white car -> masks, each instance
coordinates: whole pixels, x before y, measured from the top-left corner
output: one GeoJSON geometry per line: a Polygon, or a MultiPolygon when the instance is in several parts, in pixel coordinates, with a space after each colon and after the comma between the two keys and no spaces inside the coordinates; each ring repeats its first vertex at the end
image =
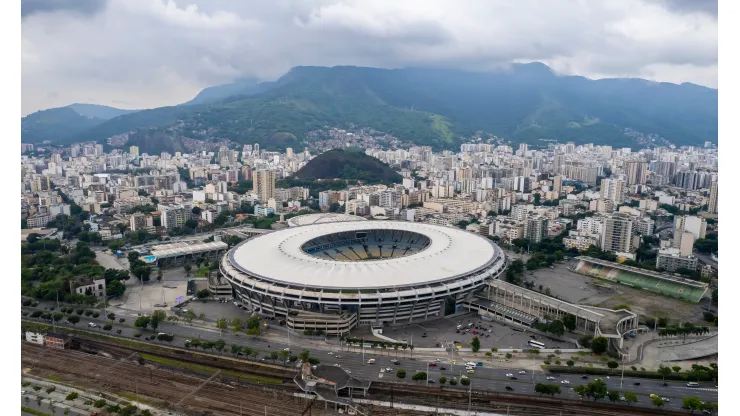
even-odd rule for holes
{"type": "Polygon", "coordinates": [[[340,364],[339,363],[335,363],[334,366],[335,367],[340,367],[340,364]]]}
{"type": "Polygon", "coordinates": [[[506,377],[513,377],[513,374],[512,373],[508,373],[507,372],[506,377]]]}
{"type": "Polygon", "coordinates": [[[564,385],[570,384],[568,380],[563,380],[562,379],[561,384],[566,384],[564,385]]]}
{"type": "Polygon", "coordinates": [[[518,374],[522,375],[526,374],[526,371],[522,371],[524,370],[520,371],[519,372],[518,374]]]}
{"type": "Polygon", "coordinates": [[[661,397],[661,401],[662,400],[665,402],[670,402],[670,399],[665,397],[661,397]]]}
{"type": "Polygon", "coordinates": [[[96,328],[97,326],[97,324],[90,322],[88,325],[88,327],[92,328],[96,328]]]}
{"type": "Polygon", "coordinates": [[[555,380],[555,378],[551,376],[549,376],[545,378],[547,379],[545,380],[555,380]]]}
{"type": "Polygon", "coordinates": [[[349,374],[353,373],[349,370],[347,370],[345,371],[349,374]]]}
{"type": "Polygon", "coordinates": [[[434,362],[438,362],[438,363],[442,362],[442,360],[438,358],[434,360],[436,361],[434,362]]]}
{"type": "Polygon", "coordinates": [[[334,355],[334,353],[335,352],[332,351],[328,352],[328,355],[334,355]]]}
{"type": "Polygon", "coordinates": [[[283,351],[290,352],[290,349],[286,347],[286,348],[283,349],[283,351]]]}

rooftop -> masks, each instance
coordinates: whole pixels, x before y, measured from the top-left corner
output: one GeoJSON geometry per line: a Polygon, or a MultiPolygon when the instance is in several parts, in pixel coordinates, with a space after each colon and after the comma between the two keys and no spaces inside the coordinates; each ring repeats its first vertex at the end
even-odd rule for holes
{"type": "Polygon", "coordinates": [[[419,223],[388,221],[357,221],[351,222],[341,222],[293,227],[256,237],[246,241],[230,251],[229,260],[234,267],[252,276],[289,284],[328,288],[352,288],[361,289],[410,286],[450,279],[477,271],[490,265],[502,256],[500,249],[490,241],[477,235],[454,228],[419,223]],[[300,248],[307,242],[330,234],[367,231],[369,230],[383,230],[400,233],[406,232],[420,234],[429,239],[430,243],[424,250],[407,256],[366,261],[339,261],[329,258],[321,258],[307,253],[300,248]]]}

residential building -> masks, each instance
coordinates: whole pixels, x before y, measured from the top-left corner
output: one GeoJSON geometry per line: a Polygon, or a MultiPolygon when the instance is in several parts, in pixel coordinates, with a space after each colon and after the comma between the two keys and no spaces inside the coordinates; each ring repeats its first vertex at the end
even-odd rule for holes
{"type": "Polygon", "coordinates": [[[602,235],[601,246],[602,250],[612,252],[623,252],[628,253],[633,251],[633,238],[635,233],[633,221],[628,215],[616,215],[607,216],[604,221],[604,231],[602,235]]]}
{"type": "Polygon", "coordinates": [[[133,231],[153,231],[154,228],[153,223],[153,216],[141,213],[134,213],[129,219],[129,228],[133,231]]]}
{"type": "Polygon", "coordinates": [[[708,207],[708,212],[712,214],[718,214],[718,181],[713,181],[710,187],[708,207]]]}
{"type": "Polygon", "coordinates": [[[548,236],[548,219],[543,216],[535,216],[527,218],[524,222],[524,238],[528,239],[532,243],[539,243],[548,236]]]}
{"type": "Polygon", "coordinates": [[[627,180],[627,185],[643,184],[647,184],[648,163],[641,161],[631,161],[626,163],[626,167],[625,168],[627,180]]]}
{"type": "Polygon", "coordinates": [[[105,279],[95,279],[84,277],[70,280],[70,288],[73,293],[84,295],[92,295],[100,299],[104,299],[106,295],[106,284],[105,279]]]}
{"type": "Polygon", "coordinates": [[[670,272],[674,272],[680,269],[686,269],[691,271],[695,271],[699,260],[695,257],[690,255],[688,256],[682,256],[679,249],[675,248],[660,249],[656,259],[656,267],[670,272]]]}
{"type": "Polygon", "coordinates": [[[263,206],[258,204],[254,206],[254,214],[258,216],[264,217],[275,213],[275,211],[273,208],[266,205],[263,206]]]}
{"type": "Polygon", "coordinates": [[[623,180],[617,179],[602,179],[601,182],[600,193],[601,191],[601,199],[609,200],[618,205],[623,201],[624,197],[624,192],[625,184],[623,180]]]}
{"type": "Polygon", "coordinates": [[[169,229],[183,227],[185,223],[190,217],[190,211],[181,205],[165,205],[159,204],[159,210],[161,213],[161,224],[165,229],[169,229]]]}
{"type": "Polygon", "coordinates": [[[254,191],[258,196],[260,201],[264,203],[269,199],[274,197],[276,174],[275,170],[259,170],[254,173],[254,179],[253,183],[254,191]]]}

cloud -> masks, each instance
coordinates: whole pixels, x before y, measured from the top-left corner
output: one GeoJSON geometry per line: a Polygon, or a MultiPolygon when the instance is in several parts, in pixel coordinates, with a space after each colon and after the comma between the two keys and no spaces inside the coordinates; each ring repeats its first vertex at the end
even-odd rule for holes
{"type": "Polygon", "coordinates": [[[46,13],[63,11],[82,14],[83,15],[91,15],[102,11],[106,6],[107,0],[21,0],[21,14],[22,18],[32,15],[42,13],[46,13]]]}
{"type": "Polygon", "coordinates": [[[490,70],[514,62],[542,61],[560,73],[595,77],[642,77],[659,81],[688,82],[715,87],[717,82],[717,18],[711,7],[692,5],[705,2],[622,0],[613,3],[579,0],[459,1],[451,8],[448,0],[238,0],[159,0],[57,1],[40,0],[23,3],[26,9],[22,25],[22,75],[23,113],[93,99],[94,103],[111,105],[129,102],[128,109],[172,105],[187,101],[202,88],[243,78],[275,79],[297,65],[353,65],[391,68],[421,66],[490,70]],[[49,98],[48,91],[55,91],[58,95],[49,98]]]}

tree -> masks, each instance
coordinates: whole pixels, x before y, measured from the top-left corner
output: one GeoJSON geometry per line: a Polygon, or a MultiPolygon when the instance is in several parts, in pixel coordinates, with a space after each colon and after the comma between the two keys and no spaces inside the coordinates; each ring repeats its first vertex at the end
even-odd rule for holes
{"type": "Polygon", "coordinates": [[[196,294],[196,297],[199,299],[205,299],[209,297],[211,295],[209,290],[207,289],[201,289],[203,290],[199,290],[196,294]]]}
{"type": "Polygon", "coordinates": [[[113,313],[109,313],[107,316],[108,319],[111,320],[115,320],[115,314],[113,313]]]}
{"type": "Polygon", "coordinates": [[[188,310],[185,314],[184,319],[187,323],[191,324],[193,319],[197,318],[196,317],[196,315],[192,310],[188,310]]]}
{"type": "Polygon", "coordinates": [[[573,367],[575,363],[573,360],[568,360],[567,363],[566,363],[568,367],[573,367]]]}
{"type": "Polygon", "coordinates": [[[603,380],[597,378],[594,382],[588,383],[587,388],[587,395],[595,400],[601,399],[606,396],[607,392],[607,387],[603,380]]]}
{"type": "Polygon", "coordinates": [[[454,378],[452,378],[449,382],[449,384],[453,386],[457,385],[457,380],[454,378]]]}
{"type": "Polygon", "coordinates": [[[227,329],[228,323],[226,319],[224,318],[220,318],[216,320],[216,327],[221,331],[223,331],[225,329],[227,329]]]}
{"type": "Polygon", "coordinates": [[[448,379],[444,376],[443,376],[439,378],[439,381],[440,385],[445,384],[447,380],[448,379]]]}
{"type": "Polygon", "coordinates": [[[163,275],[163,271],[160,269],[158,269],[157,274],[157,280],[160,281],[162,280],[163,275]]]}
{"type": "Polygon", "coordinates": [[[151,316],[139,316],[134,323],[134,326],[138,328],[145,329],[149,326],[151,320],[151,316]]]}
{"type": "Polygon", "coordinates": [[[283,365],[285,365],[288,358],[289,358],[290,352],[285,350],[281,350],[278,354],[279,358],[283,361],[283,365]]]}
{"type": "Polygon", "coordinates": [[[110,324],[106,324],[103,326],[103,330],[110,331],[112,329],[112,325],[110,324]]]}
{"type": "Polygon", "coordinates": [[[717,409],[718,408],[717,403],[716,403],[708,401],[704,403],[703,402],[701,409],[710,412],[710,414],[713,414],[717,409]]]}
{"type": "Polygon", "coordinates": [[[652,404],[659,408],[662,408],[664,404],[664,400],[659,397],[656,397],[652,398],[652,404]]]}
{"type": "Polygon", "coordinates": [[[299,355],[299,359],[303,362],[307,362],[309,358],[309,351],[304,349],[299,355]]]}
{"type": "Polygon", "coordinates": [[[565,331],[565,327],[563,322],[559,320],[555,320],[550,323],[548,327],[548,331],[557,336],[561,336],[564,335],[565,331]]]}
{"type": "Polygon", "coordinates": [[[608,340],[604,337],[597,337],[592,340],[591,344],[591,348],[594,353],[600,354],[606,352],[608,347],[608,340]]]}
{"type": "Polygon", "coordinates": [[[206,319],[206,315],[203,313],[202,313],[198,315],[198,319],[199,319],[203,322],[205,323],[206,319]]]}
{"type": "Polygon", "coordinates": [[[476,336],[474,336],[471,343],[472,351],[474,352],[478,352],[480,348],[480,339],[476,336]]]}
{"type": "Polygon", "coordinates": [[[399,369],[396,373],[397,377],[400,379],[404,379],[406,376],[406,371],[402,369],[399,369]]]}
{"type": "Polygon", "coordinates": [[[615,361],[609,361],[607,364],[608,368],[613,369],[617,368],[619,365],[620,364],[615,361]]]}
{"type": "Polygon", "coordinates": [[[665,377],[668,375],[670,375],[672,371],[671,368],[666,366],[660,365],[658,371],[658,373],[662,375],[663,377],[663,381],[665,381],[665,377]]]}
{"type": "Polygon", "coordinates": [[[463,386],[467,386],[470,385],[470,379],[466,377],[462,378],[461,377],[460,384],[462,384],[463,386]]]}
{"type": "Polygon", "coordinates": [[[189,263],[185,263],[183,266],[183,267],[186,272],[186,276],[188,276],[189,277],[192,267],[189,263]]]}
{"type": "Polygon", "coordinates": [[[591,344],[592,340],[591,336],[587,335],[583,335],[585,336],[581,336],[578,340],[578,343],[584,347],[585,348],[589,348],[591,344]]]}
{"type": "Polygon", "coordinates": [[[635,392],[625,392],[624,395],[625,400],[628,404],[629,405],[633,403],[637,403],[638,402],[638,398],[635,392]]]}
{"type": "Polygon", "coordinates": [[[507,359],[511,359],[513,357],[511,353],[506,353],[505,358],[507,359]]]}
{"type": "Polygon", "coordinates": [[[113,280],[106,285],[106,294],[113,297],[122,295],[125,292],[126,288],[125,284],[118,280],[113,280]]]}
{"type": "Polygon", "coordinates": [[[151,317],[150,316],[149,324],[151,327],[153,331],[157,331],[158,326],[159,328],[160,319],[161,315],[159,314],[153,313],[151,317]]]}
{"type": "Polygon", "coordinates": [[[683,406],[691,410],[692,414],[694,410],[699,410],[702,406],[702,402],[696,397],[691,396],[693,397],[688,397],[683,399],[683,406]]]}
{"type": "Polygon", "coordinates": [[[417,381],[423,381],[427,380],[427,373],[425,372],[417,372],[412,376],[412,380],[417,381]]]}
{"type": "Polygon", "coordinates": [[[608,396],[609,401],[613,403],[619,400],[620,398],[619,392],[612,390],[607,393],[607,398],[608,396]]]}
{"type": "Polygon", "coordinates": [[[226,344],[224,340],[222,339],[220,339],[213,343],[214,350],[215,349],[220,353],[222,353],[223,349],[224,349],[226,344]]]}
{"type": "Polygon", "coordinates": [[[241,319],[237,318],[233,318],[230,322],[231,328],[233,333],[238,333],[241,329],[242,322],[241,319]]]}
{"type": "Polygon", "coordinates": [[[140,255],[138,251],[129,251],[127,255],[127,258],[129,263],[133,263],[137,260],[139,259],[140,255]]]}
{"type": "Polygon", "coordinates": [[[676,373],[679,373],[681,371],[681,367],[679,366],[674,366],[670,368],[676,373]]]}

